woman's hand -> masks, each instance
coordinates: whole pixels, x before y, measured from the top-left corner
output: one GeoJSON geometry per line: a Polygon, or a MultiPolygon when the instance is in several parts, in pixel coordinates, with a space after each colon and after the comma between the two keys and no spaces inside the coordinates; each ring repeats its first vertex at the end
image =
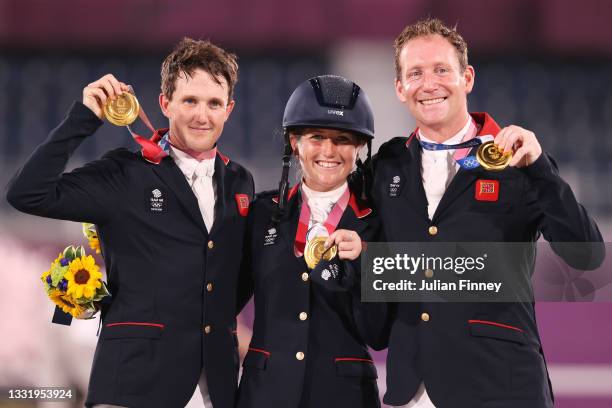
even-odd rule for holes
{"type": "Polygon", "coordinates": [[[333,245],[337,245],[339,258],[343,260],[355,260],[361,254],[362,248],[362,240],[356,232],[351,230],[340,229],[333,232],[327,239],[325,243],[325,249],[327,249],[333,245]]]}

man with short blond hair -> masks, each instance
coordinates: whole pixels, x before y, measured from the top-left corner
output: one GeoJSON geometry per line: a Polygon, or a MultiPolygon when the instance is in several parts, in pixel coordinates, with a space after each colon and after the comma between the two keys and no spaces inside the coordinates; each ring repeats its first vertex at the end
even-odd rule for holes
{"type": "MultiPolygon", "coordinates": [[[[559,176],[555,162],[542,149],[534,133],[516,125],[500,128],[487,113],[469,113],[467,106],[467,96],[474,86],[475,70],[467,61],[467,44],[455,28],[449,28],[438,19],[428,19],[406,27],[395,41],[396,95],[415,119],[417,128],[409,138],[395,138],[383,145],[373,161],[374,177],[372,196],[380,211],[386,238],[393,242],[525,242],[533,246],[541,234],[550,242],[603,242],[595,223],[577,201],[568,185],[559,176]],[[484,135],[489,135],[499,149],[513,154],[508,167],[498,172],[485,169],[473,158],[484,135]]],[[[473,303],[399,303],[392,323],[387,362],[387,390],[384,400],[387,404],[406,408],[487,407],[552,407],[553,398],[536,323],[534,304],[525,302],[473,303]]],[[[603,256],[600,252],[580,268],[593,268],[600,264],[603,256]]],[[[525,259],[525,273],[533,267],[532,259],[525,259]]]]}
{"type": "Polygon", "coordinates": [[[24,212],[45,217],[95,223],[107,269],[108,286],[113,301],[101,306],[102,326],[92,368],[86,405],[97,407],[183,407],[189,402],[198,384],[206,407],[233,408],[239,367],[236,332],[236,295],[248,206],[254,194],[253,178],[247,170],[217,150],[217,143],[235,103],[232,97],[238,73],[237,57],[210,42],[185,38],[164,61],[161,72],[162,90],[158,100],[170,127],[156,130],[141,152],[118,149],[106,154],[100,159],[68,173],[63,173],[69,158],[81,143],[102,125],[104,106],[131,89],[110,73],[84,87],[82,102],[75,102],[64,120],[35,151],[10,183],[7,199],[14,207],[24,212]]]}

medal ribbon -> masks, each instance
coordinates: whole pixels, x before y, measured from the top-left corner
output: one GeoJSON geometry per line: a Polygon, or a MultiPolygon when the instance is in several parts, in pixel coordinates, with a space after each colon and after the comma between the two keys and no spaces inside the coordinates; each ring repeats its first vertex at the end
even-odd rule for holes
{"type": "MultiPolygon", "coordinates": [[[[303,200],[300,214],[298,228],[296,234],[294,246],[294,252],[296,257],[304,256],[303,255],[306,243],[306,236],[309,226],[311,212],[308,204],[308,200],[305,194],[302,193],[302,200],[303,200]]],[[[334,232],[348,204],[350,196],[350,191],[347,185],[346,190],[334,205],[324,223],[324,225],[330,235],[334,232]]]]}
{"type": "Polygon", "coordinates": [[[480,164],[474,155],[468,156],[469,150],[472,148],[494,139],[493,135],[485,135],[476,137],[478,130],[477,126],[473,118],[472,118],[468,129],[461,143],[455,144],[432,143],[419,140],[420,143],[423,149],[431,151],[450,150],[456,149],[453,157],[460,167],[467,170],[476,168],[480,166],[480,164]]]}
{"type": "MultiPolygon", "coordinates": [[[[169,142],[166,136],[156,143],[151,140],[141,136],[134,132],[128,124],[127,128],[136,143],[137,143],[142,147],[141,151],[142,155],[146,160],[155,164],[159,164],[164,157],[168,156],[169,152],[169,142]]],[[[138,116],[145,125],[155,134],[155,130],[141,104],[139,111],[138,116]]],[[[133,89],[130,85],[130,92],[134,93],[133,89]]]]}

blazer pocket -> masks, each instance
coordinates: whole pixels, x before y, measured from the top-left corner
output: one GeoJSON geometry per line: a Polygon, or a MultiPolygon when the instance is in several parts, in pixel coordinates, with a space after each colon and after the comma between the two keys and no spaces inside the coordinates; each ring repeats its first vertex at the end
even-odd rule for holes
{"type": "Polygon", "coordinates": [[[478,320],[468,320],[469,328],[471,336],[480,337],[484,337],[513,342],[521,344],[527,344],[527,340],[523,331],[523,330],[517,327],[492,321],[478,320]]]}
{"type": "Polygon", "coordinates": [[[262,370],[266,370],[267,362],[271,355],[271,353],[265,350],[256,348],[249,348],[247,353],[243,362],[243,367],[247,367],[256,368],[262,370]]]}
{"type": "Polygon", "coordinates": [[[105,324],[100,336],[101,339],[114,339],[137,338],[143,338],[158,339],[160,338],[165,327],[162,323],[140,322],[116,322],[105,324]]]}
{"type": "Polygon", "coordinates": [[[378,378],[376,368],[373,362],[373,360],[365,358],[347,357],[339,357],[335,358],[336,372],[338,376],[351,377],[358,377],[374,379],[378,378]]]}

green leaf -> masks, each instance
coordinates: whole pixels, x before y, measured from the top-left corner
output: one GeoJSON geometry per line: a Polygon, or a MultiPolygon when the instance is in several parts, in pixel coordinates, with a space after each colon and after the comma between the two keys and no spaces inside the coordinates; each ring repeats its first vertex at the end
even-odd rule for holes
{"type": "Polygon", "coordinates": [[[75,251],[75,255],[77,258],[81,258],[85,256],[86,255],[83,246],[78,246],[75,251]]]}
{"type": "Polygon", "coordinates": [[[96,293],[93,300],[97,302],[108,296],[112,296],[108,290],[105,283],[102,280],[102,286],[96,290],[96,293]]]}
{"type": "Polygon", "coordinates": [[[73,300],[81,306],[90,304],[92,301],[92,299],[84,298],[86,297],[81,297],[73,300]]]}
{"type": "Polygon", "coordinates": [[[65,274],[68,270],[68,266],[61,266],[61,264],[55,264],[51,269],[51,273],[50,273],[52,281],[52,286],[57,287],[58,283],[62,280],[65,274]]]}
{"type": "Polygon", "coordinates": [[[82,231],[84,236],[88,239],[91,237],[89,236],[95,233],[95,225],[91,223],[82,223],[82,231]]]}
{"type": "Polygon", "coordinates": [[[70,262],[75,259],[76,255],[76,248],[75,250],[74,246],[71,245],[67,247],[66,247],[63,252],[63,257],[70,261],[70,262]]]}

